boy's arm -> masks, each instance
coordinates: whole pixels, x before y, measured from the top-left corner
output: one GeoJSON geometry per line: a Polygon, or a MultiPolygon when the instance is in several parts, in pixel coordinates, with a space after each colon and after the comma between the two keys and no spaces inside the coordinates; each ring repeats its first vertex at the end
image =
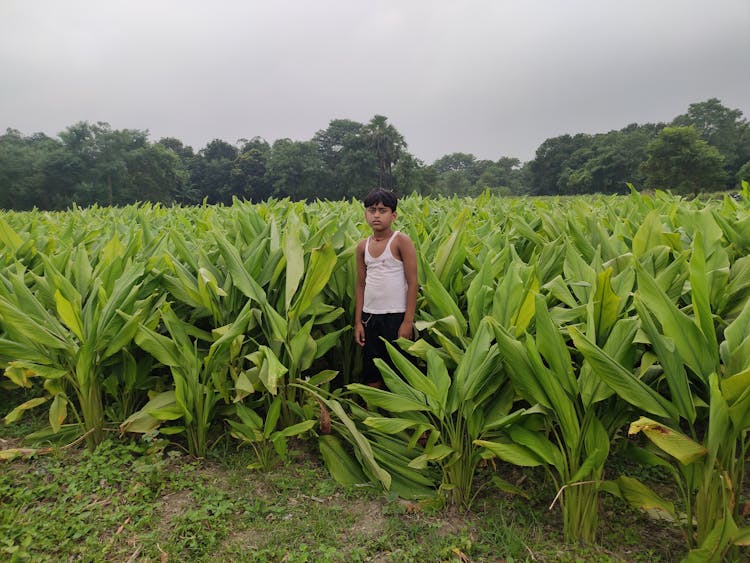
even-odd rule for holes
{"type": "Polygon", "coordinates": [[[364,346],[364,327],[362,324],[362,310],[364,299],[364,291],[366,276],[366,269],[364,261],[364,251],[366,239],[359,242],[357,246],[356,253],[357,272],[356,273],[355,300],[354,325],[354,334],[355,342],[361,346],[364,346]]]}
{"type": "Polygon", "coordinates": [[[406,308],[403,322],[398,333],[399,337],[412,339],[413,335],[413,328],[416,308],[418,289],[418,280],[416,251],[413,243],[407,235],[400,233],[398,237],[400,257],[404,267],[404,271],[407,283],[406,308]]]}

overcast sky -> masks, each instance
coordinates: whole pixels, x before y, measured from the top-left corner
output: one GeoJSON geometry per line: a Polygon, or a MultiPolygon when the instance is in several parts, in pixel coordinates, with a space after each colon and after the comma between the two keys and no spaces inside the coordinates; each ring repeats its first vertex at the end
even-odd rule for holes
{"type": "Polygon", "coordinates": [[[668,121],[687,110],[689,104],[715,97],[750,118],[750,0],[294,0],[127,0],[0,0],[0,132],[11,126],[26,135],[41,131],[54,136],[77,121],[106,121],[114,128],[147,129],[153,142],[164,136],[177,137],[197,150],[216,137],[235,144],[241,138],[308,140],[337,117],[366,123],[376,114],[385,115],[404,136],[410,152],[428,163],[450,152],[468,152],[488,160],[510,155],[527,162],[545,139],[567,133],[601,133],[633,123],[668,121]]]}

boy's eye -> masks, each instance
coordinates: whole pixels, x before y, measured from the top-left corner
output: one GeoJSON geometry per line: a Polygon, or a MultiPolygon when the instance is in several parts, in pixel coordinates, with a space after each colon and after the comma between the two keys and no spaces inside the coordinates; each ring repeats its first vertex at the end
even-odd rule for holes
{"type": "Polygon", "coordinates": [[[370,207],[366,210],[371,213],[384,213],[390,209],[386,207],[370,207]]]}

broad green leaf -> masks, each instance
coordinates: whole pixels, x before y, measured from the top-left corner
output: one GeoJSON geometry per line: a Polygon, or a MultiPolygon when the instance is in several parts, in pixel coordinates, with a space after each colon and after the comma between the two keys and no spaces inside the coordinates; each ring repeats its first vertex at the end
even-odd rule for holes
{"type": "Polygon", "coordinates": [[[512,425],[532,409],[519,409],[508,414],[490,412],[485,420],[483,429],[486,431],[510,427],[512,425]]]}
{"type": "Polygon", "coordinates": [[[257,351],[245,357],[258,367],[258,376],[260,380],[266,388],[272,395],[276,395],[279,382],[287,372],[288,370],[280,361],[269,347],[261,345],[257,351]]]}
{"type": "Polygon", "coordinates": [[[366,402],[374,407],[382,408],[386,411],[395,413],[415,411],[425,411],[430,408],[424,403],[421,403],[414,400],[391,392],[356,383],[347,385],[347,389],[351,390],[361,396],[366,402]]]}
{"type": "Polygon", "coordinates": [[[491,311],[492,302],[494,294],[494,289],[495,279],[500,267],[504,264],[507,258],[507,252],[502,251],[499,253],[492,253],[491,257],[484,261],[469,286],[466,292],[468,307],[469,324],[472,332],[477,332],[480,320],[491,311]]]}
{"type": "Polygon", "coordinates": [[[278,431],[277,434],[281,436],[288,437],[296,436],[304,433],[310,430],[317,424],[317,420],[307,420],[290,426],[278,431]]]}
{"type": "Polygon", "coordinates": [[[291,363],[290,367],[293,373],[300,373],[309,367],[316,356],[316,345],[315,341],[310,335],[313,326],[314,318],[312,318],[304,324],[297,333],[293,335],[289,341],[288,350],[290,357],[291,363]]]}
{"type": "Polygon", "coordinates": [[[536,377],[534,369],[529,359],[527,350],[523,343],[514,337],[503,327],[495,322],[493,326],[499,351],[505,367],[515,387],[518,394],[532,404],[538,403],[548,408],[553,408],[546,393],[536,377]]]}
{"type": "Polygon", "coordinates": [[[661,334],[658,330],[651,314],[643,304],[637,295],[634,301],[642,326],[643,331],[647,334],[656,354],[657,358],[663,369],[672,400],[679,414],[691,423],[695,422],[697,414],[693,397],[685,367],[672,339],[661,334]]]}
{"type": "Polygon", "coordinates": [[[579,303],[588,303],[596,284],[597,276],[596,270],[584,260],[580,252],[570,243],[566,248],[566,252],[563,272],[566,280],[570,280],[568,284],[579,303]]]}
{"type": "Polygon", "coordinates": [[[410,467],[418,469],[427,467],[428,462],[433,461],[440,461],[456,451],[452,448],[442,443],[431,448],[423,454],[413,459],[408,465],[410,467]]]}
{"type": "Polygon", "coordinates": [[[233,420],[229,419],[225,422],[229,424],[231,436],[243,442],[254,443],[261,443],[267,440],[266,439],[262,432],[257,428],[248,425],[243,423],[239,423],[233,420]]]}
{"type": "Polygon", "coordinates": [[[362,422],[366,425],[387,434],[397,434],[407,429],[423,425],[423,422],[418,420],[401,418],[377,417],[369,416],[362,422]]]}
{"type": "Polygon", "coordinates": [[[544,391],[552,408],[553,415],[560,427],[564,443],[570,448],[575,448],[579,442],[581,434],[580,424],[573,400],[565,391],[558,376],[552,372],[545,366],[532,338],[527,335],[524,340],[527,357],[536,378],[540,386],[544,391]]]}
{"type": "Polygon", "coordinates": [[[374,479],[380,482],[386,490],[390,489],[392,479],[390,474],[381,467],[375,459],[370,442],[363,436],[349,416],[345,412],[338,401],[334,400],[328,400],[327,404],[331,412],[337,416],[342,421],[355,445],[358,449],[362,457],[361,458],[363,464],[371,473],[374,479]]]}
{"type": "Polygon", "coordinates": [[[7,361],[16,360],[22,358],[25,360],[39,364],[48,364],[52,361],[47,355],[42,353],[37,349],[33,347],[28,343],[18,342],[4,338],[0,338],[0,361],[7,361]]]}
{"type": "Polygon", "coordinates": [[[160,426],[158,432],[159,434],[166,435],[173,435],[178,434],[185,432],[186,428],[183,426],[160,426]]]}
{"type": "Polygon", "coordinates": [[[485,448],[504,461],[520,466],[530,467],[542,465],[546,463],[540,458],[529,448],[513,443],[503,443],[491,441],[479,440],[473,442],[476,446],[485,448]]]}
{"type": "Polygon", "coordinates": [[[398,372],[406,381],[411,387],[425,395],[430,403],[435,407],[433,410],[436,414],[439,412],[438,405],[444,405],[447,398],[447,393],[441,396],[434,382],[419,370],[415,365],[390,343],[386,341],[386,346],[388,353],[398,372]]]}
{"type": "Polygon", "coordinates": [[[217,305],[219,299],[228,295],[219,285],[215,275],[209,269],[200,267],[197,274],[198,290],[204,305],[211,313],[215,317],[219,317],[221,314],[217,305]]]}
{"type": "Polygon", "coordinates": [[[663,328],[664,334],[672,338],[680,355],[685,362],[696,374],[707,382],[709,374],[713,372],[718,364],[718,351],[715,346],[712,350],[709,342],[694,320],[678,309],[656,283],[654,279],[640,266],[636,265],[638,276],[638,295],[646,306],[659,321],[663,328]]]}
{"type": "Polygon", "coordinates": [[[79,245],[76,250],[73,268],[73,277],[79,294],[83,295],[87,293],[91,283],[93,275],[93,270],[89,256],[84,245],[79,245]]]}
{"type": "Polygon", "coordinates": [[[553,322],[549,315],[544,298],[540,294],[536,294],[536,344],[539,351],[546,361],[550,368],[566,391],[572,396],[576,395],[578,386],[573,371],[571,357],[560,332],[553,322]]]}
{"type": "Polygon", "coordinates": [[[431,348],[426,351],[427,371],[427,376],[435,386],[437,399],[437,403],[440,408],[440,412],[445,412],[450,389],[452,381],[445,362],[435,350],[431,348]]]}
{"type": "Polygon", "coordinates": [[[621,476],[613,481],[604,482],[600,485],[602,489],[626,500],[631,506],[645,511],[653,518],[665,520],[672,522],[677,521],[677,516],[673,504],[663,499],[651,489],[636,479],[626,476],[621,476]]]}
{"type": "Polygon", "coordinates": [[[105,350],[101,355],[101,359],[107,358],[119,352],[133,341],[138,331],[138,327],[144,315],[142,310],[138,310],[132,315],[128,315],[118,309],[118,313],[125,319],[125,323],[121,326],[119,330],[108,342],[105,350]]]}
{"type": "Polygon", "coordinates": [[[493,300],[492,317],[503,326],[508,329],[514,326],[514,333],[517,337],[523,333],[534,316],[535,302],[535,295],[538,291],[538,282],[535,275],[534,268],[526,265],[517,257],[510,265],[497,286],[493,300]]]}
{"type": "Polygon", "coordinates": [[[265,293],[260,285],[253,278],[247,270],[241,258],[238,250],[221,234],[216,230],[211,233],[214,236],[227,268],[231,274],[234,285],[244,294],[252,299],[257,303],[262,305],[267,302],[265,293]]]}
{"type": "Polygon", "coordinates": [[[737,438],[731,427],[729,408],[725,399],[722,395],[719,385],[718,376],[712,373],[709,378],[709,417],[705,443],[708,450],[708,463],[711,467],[721,451],[728,450],[732,448],[737,438]]]}
{"type": "MultiPolygon", "coordinates": [[[[252,409],[242,404],[237,404],[235,409],[237,415],[245,426],[246,426],[254,431],[259,431],[264,427],[264,420],[252,409]]],[[[263,438],[263,433],[259,432],[259,437],[263,438]]]]}
{"type": "Polygon", "coordinates": [[[169,367],[181,367],[183,364],[183,358],[181,352],[175,344],[173,340],[141,325],[136,332],[135,339],[136,344],[153,356],[156,360],[169,367]]]}
{"type": "Polygon", "coordinates": [[[420,278],[424,277],[423,290],[428,309],[432,312],[434,318],[453,317],[456,323],[455,330],[450,333],[457,338],[465,335],[467,322],[462,312],[448,292],[445,287],[440,281],[422,255],[423,254],[419,254],[420,264],[420,278]]]}
{"type": "Polygon", "coordinates": [[[492,483],[496,488],[505,493],[518,495],[528,500],[532,497],[522,489],[506,480],[501,478],[498,474],[492,474],[492,483]]]}
{"type": "Polygon", "coordinates": [[[14,229],[7,224],[1,217],[0,220],[0,241],[5,246],[15,253],[23,244],[23,240],[14,229]]]}
{"type": "Polygon", "coordinates": [[[319,446],[322,457],[328,469],[335,481],[344,486],[349,487],[369,481],[362,471],[360,466],[344,449],[339,439],[332,435],[321,435],[319,438],[319,446]]]}
{"type": "Polygon", "coordinates": [[[162,421],[151,415],[149,411],[170,407],[175,405],[175,391],[169,390],[158,394],[154,396],[138,411],[121,423],[120,428],[121,433],[127,432],[144,433],[150,432],[160,426],[162,421]]]}
{"type": "Polygon", "coordinates": [[[320,358],[341,342],[343,334],[351,330],[352,326],[347,326],[334,332],[328,332],[314,340],[315,344],[315,355],[314,359],[320,358]]]}
{"type": "Polygon", "coordinates": [[[652,414],[667,418],[677,418],[677,413],[674,407],[644,383],[636,378],[573,326],[567,327],[576,347],[591,364],[593,372],[615,391],[618,395],[631,404],[652,414]]]}
{"type": "Polygon", "coordinates": [[[101,252],[101,256],[100,261],[106,264],[112,263],[123,256],[125,252],[125,249],[120,240],[116,231],[112,238],[106,243],[101,252]]]}
{"type": "Polygon", "coordinates": [[[726,353],[724,358],[724,363],[730,375],[735,374],[746,369],[750,368],[750,300],[747,300],[740,314],[725,328],[724,332],[725,342],[721,344],[726,347],[726,353]]]}
{"type": "Polygon", "coordinates": [[[596,341],[599,345],[603,345],[606,341],[610,331],[617,320],[621,299],[613,290],[611,282],[612,270],[606,269],[598,274],[596,289],[593,295],[593,305],[596,336],[596,341]]]}
{"type": "Polygon", "coordinates": [[[733,541],[734,545],[743,546],[750,546],[750,526],[745,526],[745,527],[738,529],[734,537],[733,541]]]}
{"type": "Polygon", "coordinates": [[[570,309],[574,309],[580,305],[576,299],[572,294],[568,286],[562,277],[558,275],[543,286],[544,289],[553,297],[565,305],[570,309]]]}
{"type": "MultiPolygon", "coordinates": [[[[640,324],[638,318],[622,318],[617,321],[611,331],[602,349],[607,354],[629,372],[634,370],[636,358],[636,337],[640,324]]],[[[584,405],[587,409],[594,403],[605,400],[615,394],[614,390],[605,383],[601,378],[594,374],[589,363],[585,360],[580,370],[578,383],[580,391],[580,395],[584,405]]]]}
{"type": "Polygon", "coordinates": [[[334,370],[324,370],[305,380],[310,384],[314,386],[318,386],[322,385],[331,381],[337,376],[339,372],[334,370]]]}
{"type": "Polygon", "coordinates": [[[737,532],[737,526],[732,517],[728,515],[723,518],[717,520],[715,525],[709,532],[700,546],[696,549],[692,549],[684,559],[682,563],[720,563],[724,561],[724,556],[727,549],[731,544],[734,537],[737,532]]]}
{"type": "Polygon", "coordinates": [[[239,373],[235,382],[235,386],[236,394],[233,400],[235,402],[241,401],[245,397],[255,392],[255,389],[250,379],[245,371],[239,373]]]}
{"type": "Polygon", "coordinates": [[[293,317],[301,317],[312,304],[314,299],[325,287],[332,273],[334,267],[337,261],[337,257],[335,251],[330,243],[326,243],[321,247],[312,250],[304,280],[300,289],[297,297],[294,301],[289,314],[293,317]]]}
{"type": "Polygon", "coordinates": [[[269,438],[274,431],[279,420],[281,413],[282,402],[284,399],[281,395],[277,395],[272,402],[267,412],[263,432],[265,438],[269,438]]]}
{"type": "Polygon", "coordinates": [[[535,456],[542,460],[547,464],[555,467],[559,474],[564,474],[565,468],[564,469],[565,461],[559,448],[548,439],[541,432],[529,430],[520,425],[512,426],[509,432],[511,438],[514,442],[527,448],[533,452],[535,456]]]}
{"type": "Polygon", "coordinates": [[[414,457],[414,449],[406,447],[404,442],[389,436],[374,434],[372,443],[373,453],[379,464],[387,470],[392,476],[392,483],[391,492],[405,498],[417,498],[424,493],[423,487],[433,488],[436,484],[434,476],[428,471],[412,468],[408,464],[414,457]],[[404,489],[409,493],[404,495],[404,489]],[[393,487],[401,487],[396,489],[393,487]]]}
{"type": "MultiPolygon", "coordinates": [[[[264,327],[264,333],[270,347],[278,353],[280,353],[280,346],[284,344],[289,334],[289,325],[286,319],[277,312],[269,302],[263,302],[262,307],[263,313],[261,323],[264,327]]],[[[257,315],[260,315],[260,311],[258,311],[257,315]]]]}
{"type": "Polygon", "coordinates": [[[380,358],[375,358],[374,363],[380,372],[386,387],[388,391],[397,395],[402,396],[415,401],[420,404],[425,405],[428,403],[425,395],[407,383],[392,369],[390,365],[380,358]]]}
{"type": "Polygon", "coordinates": [[[669,472],[672,477],[679,483],[680,478],[680,474],[673,463],[667,459],[661,457],[649,449],[636,446],[629,444],[624,451],[628,458],[639,464],[647,466],[659,467],[669,472]]]}
{"type": "MultiPolygon", "coordinates": [[[[170,421],[179,419],[186,415],[187,410],[177,405],[160,408],[153,408],[148,410],[146,413],[160,421],[170,421]]],[[[133,431],[131,427],[127,430],[133,431]]]]}
{"type": "Polygon", "coordinates": [[[511,320],[511,326],[515,326],[516,334],[521,335],[528,327],[535,315],[535,297],[538,292],[538,281],[534,272],[530,271],[528,280],[523,288],[524,290],[523,297],[520,301],[517,311],[511,320]]]}
{"type": "Polygon", "coordinates": [[[603,448],[601,449],[594,449],[584,460],[576,471],[570,478],[570,483],[575,483],[589,479],[592,473],[597,474],[602,468],[607,458],[608,448],[603,448]]]}
{"type": "MultiPolygon", "coordinates": [[[[708,273],[706,267],[706,259],[703,246],[703,235],[699,230],[695,235],[692,247],[692,256],[689,263],[692,305],[697,324],[700,328],[707,342],[707,346],[714,350],[718,350],[718,346],[711,308],[709,300],[708,273]]],[[[718,364],[718,358],[714,359],[718,364]]]]}
{"type": "Polygon", "coordinates": [[[632,252],[635,257],[639,258],[655,247],[660,246],[665,244],[664,235],[664,228],[661,222],[660,213],[656,210],[652,210],[645,218],[632,240],[632,252]]]}
{"type": "Polygon", "coordinates": [[[195,353],[196,342],[191,338],[191,334],[200,338],[194,331],[195,327],[177,316],[170,304],[167,302],[161,306],[161,318],[168,331],[172,341],[176,346],[182,356],[186,358],[197,355],[195,353]]]}
{"type": "Polygon", "coordinates": [[[491,377],[496,372],[498,365],[497,359],[499,354],[497,348],[491,345],[493,333],[490,319],[486,318],[479,324],[479,329],[472,339],[453,375],[454,385],[458,391],[458,400],[462,402],[472,400],[487,382],[487,378],[491,377]]]}
{"type": "Polygon", "coordinates": [[[729,406],[729,413],[734,429],[743,430],[750,427],[750,368],[743,372],[721,381],[721,393],[726,398],[726,402],[729,406]]]}
{"type": "Polygon", "coordinates": [[[434,271],[443,286],[447,286],[449,282],[463,264],[466,253],[465,245],[463,243],[464,235],[469,214],[469,208],[464,208],[458,215],[450,230],[450,235],[442,241],[435,254],[434,265],[434,271]]]}
{"type": "Polygon", "coordinates": [[[300,233],[300,220],[296,212],[293,210],[288,214],[286,224],[285,235],[284,256],[286,264],[285,299],[285,311],[289,311],[293,299],[296,293],[305,270],[304,263],[304,251],[299,237],[300,233]]]}
{"type": "Polygon", "coordinates": [[[74,304],[66,299],[58,289],[54,296],[58,314],[67,327],[78,337],[81,342],[85,341],[84,331],[81,320],[81,316],[80,303],[74,304]]]}
{"type": "Polygon", "coordinates": [[[19,334],[29,342],[34,343],[38,348],[39,346],[58,350],[65,350],[70,351],[74,348],[72,344],[59,337],[49,330],[36,322],[29,316],[2,297],[0,297],[0,316],[6,329],[19,334]]]}

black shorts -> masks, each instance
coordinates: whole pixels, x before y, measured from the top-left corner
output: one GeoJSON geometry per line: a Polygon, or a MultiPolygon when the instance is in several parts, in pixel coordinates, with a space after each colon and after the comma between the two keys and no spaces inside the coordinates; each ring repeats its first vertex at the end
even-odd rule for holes
{"type": "Polygon", "coordinates": [[[363,349],[363,365],[362,382],[368,384],[382,381],[382,377],[374,362],[374,358],[380,358],[393,367],[384,342],[381,337],[390,342],[395,341],[398,337],[398,331],[404,319],[405,313],[373,314],[362,312],[362,321],[365,331],[365,341],[363,349]]]}

